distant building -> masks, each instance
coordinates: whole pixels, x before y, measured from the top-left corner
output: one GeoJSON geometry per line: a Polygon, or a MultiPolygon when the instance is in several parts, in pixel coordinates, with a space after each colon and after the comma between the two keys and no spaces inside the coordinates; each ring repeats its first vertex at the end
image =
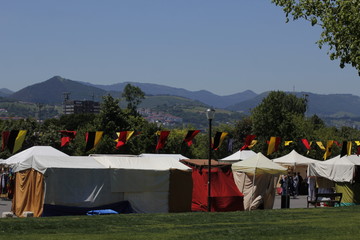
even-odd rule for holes
{"type": "Polygon", "coordinates": [[[91,113],[99,113],[100,111],[100,103],[98,102],[87,100],[83,101],[75,100],[65,100],[63,103],[63,113],[66,114],[72,114],[91,113]]]}

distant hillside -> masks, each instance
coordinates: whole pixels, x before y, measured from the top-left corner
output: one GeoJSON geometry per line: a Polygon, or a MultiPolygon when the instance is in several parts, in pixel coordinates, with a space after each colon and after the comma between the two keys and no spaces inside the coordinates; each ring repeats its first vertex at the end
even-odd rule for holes
{"type": "MultiPolygon", "coordinates": [[[[308,102],[308,108],[306,114],[309,116],[316,114],[320,117],[330,117],[334,118],[349,117],[360,117],[360,109],[356,106],[359,106],[360,102],[360,97],[355,95],[347,94],[332,94],[326,95],[316,94],[308,92],[296,92],[295,95],[300,98],[306,95],[308,102]]],[[[252,99],[241,102],[228,107],[227,110],[238,111],[243,112],[249,114],[251,110],[255,107],[267,96],[269,92],[265,92],[252,99]]]]}
{"type": "Polygon", "coordinates": [[[110,85],[96,85],[84,82],[81,82],[87,85],[97,87],[107,91],[117,91],[122,92],[125,86],[128,84],[141,88],[143,92],[147,95],[164,95],[179,96],[199,101],[211,106],[219,108],[224,108],[237,102],[239,102],[254,98],[257,94],[252,91],[248,90],[243,92],[230,95],[226,96],[220,96],[204,90],[198,91],[192,91],[186,90],[182,88],[178,88],[170,87],[162,85],[146,83],[130,82],[119,83],[110,85]]]}
{"type": "Polygon", "coordinates": [[[6,88],[1,88],[0,91],[0,97],[7,97],[9,96],[14,92],[6,88]]]}
{"type": "MultiPolygon", "coordinates": [[[[207,105],[198,101],[192,100],[187,98],[176,96],[160,95],[155,96],[146,96],[146,97],[139,107],[140,112],[146,110],[144,109],[149,109],[153,112],[160,113],[166,113],[178,117],[182,119],[180,126],[187,125],[195,126],[199,128],[206,128],[208,125],[208,121],[205,114],[205,110],[209,107],[207,105]]],[[[215,125],[222,124],[234,123],[243,117],[243,115],[237,112],[227,111],[228,110],[216,109],[216,120],[215,125]]]]}
{"type": "Polygon", "coordinates": [[[261,103],[262,100],[268,96],[269,92],[264,92],[251,99],[250,99],[228,106],[226,109],[233,111],[235,111],[242,112],[246,114],[250,114],[251,110],[261,103]]]}
{"type": "Polygon", "coordinates": [[[141,108],[169,108],[177,106],[186,106],[187,108],[192,107],[198,107],[205,108],[208,106],[202,102],[196,101],[182,97],[174,96],[156,95],[158,96],[146,96],[142,103],[138,106],[141,108]]]}
{"type": "Polygon", "coordinates": [[[17,92],[13,93],[8,97],[15,99],[27,102],[39,103],[48,104],[61,104],[63,101],[63,97],[65,92],[70,93],[70,99],[77,100],[92,100],[99,101],[102,97],[108,93],[104,90],[91,86],[87,86],[76,81],[66,79],[56,76],[46,81],[26,87],[17,92]]]}
{"type": "MultiPolygon", "coordinates": [[[[174,88],[157,84],[126,82],[109,85],[98,85],[66,79],[56,76],[43,82],[26,87],[8,96],[8,99],[14,99],[26,102],[40,103],[45,104],[62,104],[65,91],[70,93],[70,99],[77,100],[91,100],[100,101],[103,96],[109,94],[119,99],[125,85],[129,83],[142,89],[147,95],[140,107],[146,107],[160,109],[177,109],[177,106],[189,106],[186,111],[193,109],[202,108],[210,106],[216,107],[218,110],[223,109],[230,111],[240,112],[244,114],[249,114],[251,110],[255,107],[267,96],[269,92],[265,92],[258,95],[251,91],[247,91],[227,96],[219,96],[205,90],[199,91],[190,91],[180,88],[174,88]]],[[[322,118],[343,119],[351,123],[351,119],[360,118],[360,110],[358,107],[360,103],[360,97],[349,94],[330,94],[328,95],[305,92],[296,92],[297,97],[303,97],[307,94],[308,103],[307,116],[315,114],[322,118]]]]}

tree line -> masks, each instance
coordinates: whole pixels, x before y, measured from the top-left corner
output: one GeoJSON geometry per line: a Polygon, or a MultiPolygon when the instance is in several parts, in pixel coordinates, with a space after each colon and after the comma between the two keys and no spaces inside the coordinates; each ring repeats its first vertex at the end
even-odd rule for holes
{"type": "MultiPolygon", "coordinates": [[[[136,110],[144,96],[140,88],[129,85],[123,93],[121,98],[115,98],[109,95],[103,97],[100,114],[81,114],[63,115],[58,118],[48,119],[40,123],[32,118],[17,120],[0,120],[0,131],[19,130],[27,130],[27,135],[23,144],[22,149],[38,145],[44,145],[51,146],[73,156],[81,156],[95,153],[100,154],[126,154],[137,155],[143,153],[155,153],[157,138],[156,132],[160,130],[171,130],[165,146],[159,153],[174,154],[181,154],[189,158],[204,159],[208,158],[208,129],[198,129],[202,131],[193,139],[193,143],[190,147],[182,141],[189,130],[196,130],[190,125],[171,129],[146,121],[136,110]],[[102,139],[95,149],[85,152],[85,133],[91,131],[104,131],[102,139]],[[141,133],[131,138],[125,145],[118,149],[115,148],[115,133],[121,131],[133,131],[141,133]],[[61,130],[77,131],[77,137],[67,146],[60,148],[61,130]],[[121,109],[120,104],[121,99],[126,99],[127,107],[121,109]]],[[[293,141],[293,143],[287,146],[280,144],[279,149],[267,157],[274,158],[287,154],[294,149],[300,153],[314,159],[322,159],[324,152],[313,144],[310,150],[303,152],[303,148],[297,143],[297,139],[306,139],[310,142],[321,141],[325,144],[327,140],[334,140],[340,143],[344,141],[355,141],[360,140],[360,131],[354,128],[346,127],[339,128],[326,126],[322,119],[317,116],[305,117],[307,99],[280,91],[273,91],[257,106],[252,110],[250,115],[240,119],[234,124],[216,124],[216,115],[213,121],[212,136],[217,132],[227,132],[228,134],[219,149],[212,153],[213,159],[221,159],[237,151],[244,145],[245,139],[248,135],[256,135],[257,144],[251,149],[256,152],[261,152],[266,155],[268,145],[267,141],[272,137],[280,137],[282,142],[293,141]]],[[[341,146],[334,145],[332,149],[333,157],[341,152],[341,146]]],[[[0,158],[4,159],[12,155],[7,149],[0,153],[0,158]]],[[[354,143],[353,152],[357,151],[354,143]]]]}

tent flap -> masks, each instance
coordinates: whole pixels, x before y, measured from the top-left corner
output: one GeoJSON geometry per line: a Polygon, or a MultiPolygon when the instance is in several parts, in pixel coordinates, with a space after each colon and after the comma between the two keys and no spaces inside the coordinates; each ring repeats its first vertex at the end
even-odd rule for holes
{"type": "Polygon", "coordinates": [[[24,211],[30,211],[34,213],[34,217],[40,217],[43,211],[44,195],[43,174],[40,173],[32,169],[28,169],[15,174],[15,185],[16,183],[14,195],[12,202],[12,210],[16,216],[21,217],[24,211]]]}

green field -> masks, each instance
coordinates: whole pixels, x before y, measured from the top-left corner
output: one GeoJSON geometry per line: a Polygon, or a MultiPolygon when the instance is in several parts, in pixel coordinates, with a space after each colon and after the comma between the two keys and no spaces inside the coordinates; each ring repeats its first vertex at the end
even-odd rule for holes
{"type": "Polygon", "coordinates": [[[111,239],[217,239],[322,239],[359,239],[360,229],[359,225],[360,215],[360,206],[354,207],[295,209],[259,210],[248,212],[210,213],[147,214],[128,214],[93,216],[50,217],[44,218],[6,218],[0,219],[1,239],[111,239]]]}

